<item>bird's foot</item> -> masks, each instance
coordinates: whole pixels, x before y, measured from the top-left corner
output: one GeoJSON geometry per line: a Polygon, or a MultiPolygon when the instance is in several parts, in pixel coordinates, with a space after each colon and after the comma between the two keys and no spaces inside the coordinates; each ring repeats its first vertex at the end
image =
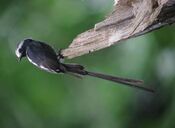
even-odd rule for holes
{"type": "Polygon", "coordinates": [[[59,60],[63,60],[64,58],[64,56],[60,53],[62,53],[62,49],[60,49],[57,54],[57,59],[59,60]]]}

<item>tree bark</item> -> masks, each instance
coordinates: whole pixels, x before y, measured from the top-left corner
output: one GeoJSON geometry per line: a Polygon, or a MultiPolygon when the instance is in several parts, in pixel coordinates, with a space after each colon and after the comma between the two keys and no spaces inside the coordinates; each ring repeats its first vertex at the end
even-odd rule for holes
{"type": "Polygon", "coordinates": [[[139,36],[162,27],[168,25],[173,24],[175,21],[175,0],[115,0],[114,9],[114,10],[105,20],[101,22],[96,24],[94,28],[87,31],[77,36],[73,41],[68,48],[63,50],[62,52],[63,56],[70,59],[79,56],[93,52],[110,46],[116,44],[121,41],[124,40],[138,36],[139,36]]]}

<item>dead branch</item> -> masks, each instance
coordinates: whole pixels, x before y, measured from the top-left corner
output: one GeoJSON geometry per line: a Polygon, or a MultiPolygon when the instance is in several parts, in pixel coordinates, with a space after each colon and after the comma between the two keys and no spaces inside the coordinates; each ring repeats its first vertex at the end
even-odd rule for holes
{"type": "Polygon", "coordinates": [[[110,16],[103,21],[99,23],[96,24],[94,28],[87,31],[77,36],[73,41],[68,48],[62,51],[63,56],[67,57],[68,58],[72,58],[96,51],[110,46],[119,42],[126,39],[142,35],[149,32],[170,24],[174,23],[175,21],[175,0],[115,0],[114,10],[110,15],[110,16]]]}

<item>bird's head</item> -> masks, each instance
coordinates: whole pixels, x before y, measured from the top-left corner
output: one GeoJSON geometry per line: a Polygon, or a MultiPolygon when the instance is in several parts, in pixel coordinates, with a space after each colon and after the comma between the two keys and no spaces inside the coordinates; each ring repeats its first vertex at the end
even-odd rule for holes
{"type": "Polygon", "coordinates": [[[26,56],[26,49],[29,44],[32,40],[33,39],[25,39],[18,44],[15,52],[17,57],[19,60],[19,61],[24,57],[26,56]]]}

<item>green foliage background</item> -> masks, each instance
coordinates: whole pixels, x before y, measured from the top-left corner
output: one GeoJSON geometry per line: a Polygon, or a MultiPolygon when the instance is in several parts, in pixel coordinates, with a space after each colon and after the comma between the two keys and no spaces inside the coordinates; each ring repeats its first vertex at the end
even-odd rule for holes
{"type": "Polygon", "coordinates": [[[147,86],[152,84],[156,89],[156,94],[152,94],[139,90],[119,85],[103,80],[87,77],[82,80],[68,76],[51,74],[40,70],[33,66],[25,58],[19,64],[14,53],[17,43],[24,39],[29,37],[46,42],[54,46],[56,50],[67,47],[75,36],[80,33],[93,27],[95,23],[102,20],[112,9],[113,0],[97,0],[32,0],[28,1],[20,0],[1,0],[0,3],[0,128],[92,128],[174,128],[175,110],[175,104],[174,99],[175,95],[175,25],[169,26],[144,36],[129,40],[124,43],[90,54],[81,57],[66,61],[67,62],[79,63],[86,66],[89,70],[127,77],[136,78],[145,80],[147,86]]]}

